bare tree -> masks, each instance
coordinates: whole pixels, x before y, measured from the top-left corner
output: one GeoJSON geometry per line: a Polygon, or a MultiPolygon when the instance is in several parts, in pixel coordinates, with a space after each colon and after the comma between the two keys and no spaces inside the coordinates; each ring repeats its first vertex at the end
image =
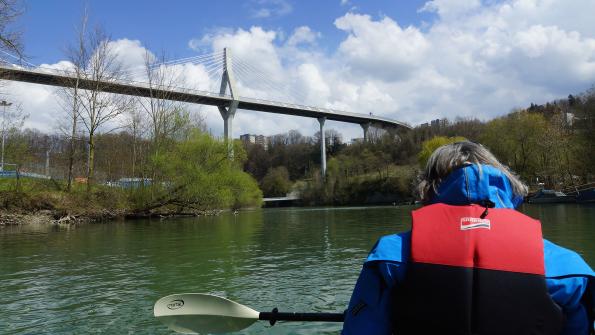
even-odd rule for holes
{"type": "Polygon", "coordinates": [[[23,58],[23,49],[21,41],[21,32],[12,27],[17,18],[23,13],[23,9],[19,0],[0,0],[0,50],[2,50],[11,53],[15,53],[18,57],[23,58]]]}
{"type": "Polygon", "coordinates": [[[302,142],[303,142],[304,138],[302,134],[297,130],[290,130],[288,133],[288,144],[298,144],[302,142]]]}
{"type": "Polygon", "coordinates": [[[368,141],[375,144],[380,143],[380,142],[382,138],[387,132],[386,130],[381,128],[375,127],[370,127],[368,133],[368,141]]]}
{"type": "Polygon", "coordinates": [[[132,136],[132,167],[131,169],[132,177],[135,177],[137,173],[136,169],[138,156],[139,156],[139,144],[140,140],[145,132],[143,118],[140,111],[135,108],[130,108],[126,114],[126,120],[128,131],[132,136]]]}
{"type": "MultiPolygon", "coordinates": [[[[17,19],[23,12],[23,8],[19,0],[0,0],[0,64],[2,64],[4,59],[11,58],[5,56],[13,56],[21,60],[24,58],[21,35],[21,31],[15,28],[14,24],[17,19]]],[[[0,88],[4,86],[4,81],[0,80],[0,88]]],[[[14,60],[10,60],[11,63],[14,60]]]]}
{"type": "Polygon", "coordinates": [[[72,65],[71,74],[66,80],[72,81],[59,90],[62,102],[62,106],[68,117],[67,124],[59,126],[69,141],[68,162],[67,191],[71,190],[74,177],[73,170],[76,152],[77,128],[79,120],[81,105],[80,91],[79,84],[81,79],[87,62],[89,58],[88,53],[89,52],[86,41],[88,14],[85,8],[76,37],[76,43],[68,47],[66,52],[68,58],[72,65]]]}
{"type": "Polygon", "coordinates": [[[88,160],[87,189],[90,190],[95,176],[94,162],[95,158],[95,136],[101,128],[115,119],[131,107],[130,100],[127,96],[105,93],[103,89],[121,77],[121,66],[113,49],[109,37],[98,27],[85,34],[84,44],[81,48],[81,66],[80,77],[91,83],[90,87],[80,91],[80,119],[86,130],[88,137],[88,160]]]}
{"type": "Polygon", "coordinates": [[[147,98],[139,98],[139,102],[148,117],[151,138],[154,147],[153,149],[157,154],[166,139],[174,137],[178,131],[182,130],[187,125],[190,120],[190,115],[181,102],[170,100],[170,93],[173,89],[184,85],[181,71],[176,71],[176,67],[164,65],[165,57],[157,58],[148,51],[146,51],[144,68],[147,82],[151,92],[151,96],[147,98]]]}

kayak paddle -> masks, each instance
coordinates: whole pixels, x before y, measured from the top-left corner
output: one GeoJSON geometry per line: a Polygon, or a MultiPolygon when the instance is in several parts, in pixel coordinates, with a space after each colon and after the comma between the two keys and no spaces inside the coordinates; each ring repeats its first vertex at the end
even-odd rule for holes
{"type": "Polygon", "coordinates": [[[239,331],[251,325],[258,320],[268,320],[272,326],[278,321],[311,321],[344,322],[344,313],[280,313],[276,308],[269,312],[258,312],[248,307],[224,298],[208,294],[189,293],[187,294],[174,294],[159,299],[154,305],[154,316],[171,329],[177,332],[188,334],[199,333],[223,333],[239,331]]]}

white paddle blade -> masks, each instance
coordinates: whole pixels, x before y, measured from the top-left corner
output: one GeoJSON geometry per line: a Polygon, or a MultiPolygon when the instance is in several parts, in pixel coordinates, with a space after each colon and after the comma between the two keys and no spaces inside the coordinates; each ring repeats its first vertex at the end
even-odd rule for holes
{"type": "Polygon", "coordinates": [[[189,294],[176,294],[164,297],[160,299],[155,303],[154,310],[154,316],[171,329],[177,332],[187,334],[212,334],[232,332],[241,330],[253,324],[259,318],[259,312],[247,307],[227,299],[207,294],[191,293],[189,294]]]}

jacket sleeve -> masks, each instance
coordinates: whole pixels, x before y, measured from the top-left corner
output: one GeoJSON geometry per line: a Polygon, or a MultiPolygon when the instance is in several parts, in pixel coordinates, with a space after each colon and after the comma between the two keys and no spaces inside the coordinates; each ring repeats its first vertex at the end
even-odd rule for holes
{"type": "Polygon", "coordinates": [[[566,319],[565,328],[561,335],[588,335],[593,328],[593,321],[589,314],[592,307],[595,302],[591,285],[595,284],[595,273],[578,254],[573,251],[560,247],[544,239],[544,255],[546,270],[546,282],[549,294],[552,298],[562,309],[566,319]]]}
{"type": "Polygon", "coordinates": [[[369,254],[356,283],[346,314],[342,334],[348,335],[353,334],[391,334],[392,330],[391,320],[394,301],[392,297],[396,285],[404,279],[407,261],[409,259],[410,249],[411,231],[398,234],[388,235],[379,239],[369,254]]]}
{"type": "Polygon", "coordinates": [[[392,333],[391,315],[392,313],[392,301],[391,297],[396,283],[397,274],[399,271],[400,263],[396,262],[380,261],[374,261],[365,263],[357,281],[346,312],[342,335],[361,334],[388,335],[392,333]]]}
{"type": "Polygon", "coordinates": [[[551,298],[562,308],[565,318],[565,326],[562,335],[585,335],[589,334],[589,324],[587,310],[583,304],[583,295],[587,286],[588,278],[582,277],[569,277],[567,278],[547,278],[546,281],[551,298]]]}

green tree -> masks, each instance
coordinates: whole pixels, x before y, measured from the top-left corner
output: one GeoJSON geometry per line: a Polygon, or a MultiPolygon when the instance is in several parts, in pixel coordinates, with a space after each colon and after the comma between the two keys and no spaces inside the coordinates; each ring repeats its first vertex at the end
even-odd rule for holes
{"type": "Polygon", "coordinates": [[[260,206],[262,194],[255,180],[241,169],[246,156],[242,146],[238,142],[234,142],[235,159],[232,161],[227,158],[227,144],[221,141],[217,141],[208,134],[195,129],[189,136],[188,139],[177,143],[173,149],[154,155],[152,161],[154,170],[159,172],[151,185],[153,195],[149,201],[145,202],[141,208],[146,211],[157,208],[175,208],[179,211],[190,210],[198,210],[214,208],[235,208],[247,206],[260,206]]]}
{"type": "Polygon", "coordinates": [[[481,142],[493,152],[499,160],[510,167],[517,173],[527,180],[535,180],[535,178],[540,176],[539,169],[549,165],[552,161],[555,153],[552,146],[557,141],[544,140],[549,136],[555,136],[550,131],[548,123],[543,114],[534,112],[522,111],[516,111],[504,117],[493,120],[487,123],[484,133],[481,137],[481,142]]]}
{"type": "Polygon", "coordinates": [[[283,166],[278,167],[269,169],[268,173],[265,175],[260,184],[263,192],[265,196],[273,197],[277,197],[284,196],[290,191],[291,185],[287,168],[283,166]]]}
{"type": "Polygon", "coordinates": [[[271,159],[270,154],[266,151],[262,145],[254,144],[246,144],[245,147],[248,159],[245,161],[244,170],[249,173],[258,180],[262,180],[269,170],[271,165],[271,159]]]}
{"type": "Polygon", "coordinates": [[[581,162],[577,167],[577,174],[582,175],[585,182],[592,181],[595,176],[595,155],[592,153],[595,152],[595,86],[583,94],[581,98],[576,100],[582,102],[574,110],[575,114],[572,121],[573,127],[573,143],[575,156],[581,162]]]}
{"type": "Polygon", "coordinates": [[[425,167],[426,164],[432,153],[438,148],[444,145],[457,142],[465,141],[466,139],[460,136],[450,137],[440,136],[436,136],[432,138],[423,142],[422,145],[422,150],[418,154],[418,161],[421,167],[425,167]]]}

